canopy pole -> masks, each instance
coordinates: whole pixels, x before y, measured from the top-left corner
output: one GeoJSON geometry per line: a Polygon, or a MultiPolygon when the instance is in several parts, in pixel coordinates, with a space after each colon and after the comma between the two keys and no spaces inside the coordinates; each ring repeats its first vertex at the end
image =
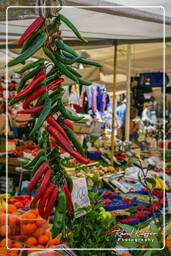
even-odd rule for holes
{"type": "Polygon", "coordinates": [[[113,70],[113,93],[112,110],[112,129],[111,146],[111,164],[113,167],[114,159],[114,154],[115,138],[115,111],[116,95],[116,81],[117,65],[117,41],[114,45],[114,53],[113,70]]]}
{"type": "Polygon", "coordinates": [[[131,92],[130,88],[131,80],[131,55],[132,45],[127,45],[127,76],[126,93],[126,106],[127,104],[126,110],[126,114],[125,131],[125,137],[126,141],[128,141],[129,143],[130,137],[130,115],[131,99],[131,92]]]}

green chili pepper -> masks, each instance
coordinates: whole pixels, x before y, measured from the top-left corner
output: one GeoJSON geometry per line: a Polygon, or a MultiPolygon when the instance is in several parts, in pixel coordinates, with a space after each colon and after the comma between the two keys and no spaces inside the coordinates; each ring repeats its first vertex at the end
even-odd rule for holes
{"type": "Polygon", "coordinates": [[[58,62],[54,54],[47,48],[43,48],[44,53],[47,55],[58,68],[60,72],[68,77],[74,81],[78,84],[78,79],[74,74],[70,72],[64,64],[59,61],[58,62]]]}
{"type": "Polygon", "coordinates": [[[37,106],[44,104],[45,101],[48,96],[48,93],[46,92],[44,92],[39,98],[36,103],[36,107],[37,106]]]}
{"type": "Polygon", "coordinates": [[[11,105],[13,105],[19,102],[25,98],[27,96],[23,96],[19,98],[14,98],[8,103],[11,105]]]}
{"type": "Polygon", "coordinates": [[[51,108],[51,102],[50,98],[47,98],[47,100],[46,104],[45,104],[43,109],[37,121],[36,122],[36,123],[30,133],[30,136],[32,136],[36,131],[40,129],[48,115],[49,115],[51,108]]]}
{"type": "Polygon", "coordinates": [[[76,76],[78,77],[82,77],[82,75],[80,74],[74,69],[70,66],[67,66],[67,69],[76,76]]]}
{"type": "Polygon", "coordinates": [[[28,70],[33,68],[42,64],[44,64],[45,59],[44,61],[44,59],[40,59],[36,61],[28,64],[21,69],[22,70],[16,71],[14,72],[18,73],[23,73],[28,70]]]}
{"type": "Polygon", "coordinates": [[[51,77],[49,76],[53,75],[59,71],[57,70],[56,66],[52,67],[52,68],[46,75],[46,77],[51,77]]]}
{"type": "Polygon", "coordinates": [[[73,121],[79,121],[83,119],[85,117],[81,116],[83,117],[73,116],[69,110],[67,110],[63,104],[63,103],[60,99],[58,102],[58,107],[62,115],[66,118],[73,121]]]}
{"type": "MultiPolygon", "coordinates": [[[[81,59],[76,62],[84,64],[89,65],[100,67],[102,67],[102,64],[99,63],[95,61],[82,58],[83,59],[81,59]]],[[[71,54],[67,52],[63,52],[64,56],[66,56],[68,58],[72,58],[72,59],[76,57],[71,54]]]]}
{"type": "Polygon", "coordinates": [[[38,71],[44,68],[44,65],[42,64],[38,66],[22,78],[21,80],[18,88],[21,89],[24,87],[27,81],[35,76],[38,71]]]}
{"type": "Polygon", "coordinates": [[[43,162],[47,161],[47,158],[45,156],[41,156],[35,164],[32,170],[32,177],[34,175],[37,170],[43,162]]]}
{"type": "Polygon", "coordinates": [[[57,47],[62,50],[67,52],[77,57],[78,56],[79,56],[77,52],[75,52],[72,48],[67,45],[61,40],[57,40],[56,43],[57,47]]]}
{"type": "Polygon", "coordinates": [[[52,105],[58,102],[58,100],[62,98],[63,94],[58,94],[54,95],[51,99],[52,103],[52,105]]]}
{"type": "Polygon", "coordinates": [[[61,76],[61,72],[60,74],[58,73],[56,73],[46,78],[46,85],[48,85],[55,80],[61,76]]]}
{"type": "Polygon", "coordinates": [[[74,59],[68,58],[63,55],[55,54],[57,55],[55,55],[57,60],[58,60],[64,64],[71,65],[79,61],[82,57],[80,56],[73,58],[74,59]]]}
{"type": "Polygon", "coordinates": [[[54,238],[60,233],[61,233],[62,230],[64,225],[64,221],[67,210],[67,205],[65,193],[63,191],[59,191],[57,200],[56,201],[55,208],[54,223],[52,231],[52,238],[54,238]]]}
{"type": "Polygon", "coordinates": [[[45,156],[45,151],[43,150],[41,150],[34,158],[33,160],[28,163],[28,164],[23,167],[25,168],[29,168],[36,164],[38,160],[39,160],[41,156],[45,156]]]}
{"type": "Polygon", "coordinates": [[[25,42],[22,49],[21,53],[22,53],[26,50],[32,45],[35,44],[35,40],[37,40],[37,37],[42,33],[42,29],[40,28],[32,34],[25,42]]]}
{"type": "Polygon", "coordinates": [[[73,189],[73,182],[71,177],[65,170],[64,174],[67,184],[68,187],[70,191],[71,193],[73,189]]]}
{"type": "Polygon", "coordinates": [[[47,34],[46,33],[42,33],[40,37],[36,42],[35,44],[31,46],[24,52],[19,56],[13,60],[12,60],[8,63],[8,67],[16,65],[23,62],[33,55],[33,54],[41,48],[45,42],[47,38],[47,34]]]}
{"type": "Polygon", "coordinates": [[[64,93],[64,89],[62,88],[58,88],[50,94],[49,96],[51,99],[54,95],[64,93]]]}
{"type": "Polygon", "coordinates": [[[61,127],[64,129],[73,145],[78,152],[82,155],[85,156],[84,150],[83,149],[79,141],[77,136],[76,135],[69,127],[62,123],[60,123],[61,127]]]}
{"type": "Polygon", "coordinates": [[[58,112],[59,111],[59,107],[57,103],[52,109],[51,113],[52,112],[54,114],[58,112]]]}
{"type": "Polygon", "coordinates": [[[92,84],[92,82],[86,81],[79,78],[79,84],[85,85],[88,86],[92,84]]]}
{"type": "Polygon", "coordinates": [[[76,25],[73,25],[71,21],[67,19],[64,15],[60,14],[59,13],[58,19],[59,17],[59,20],[63,21],[73,32],[80,40],[86,43],[88,43],[88,41],[83,37],[82,36],[78,30],[75,26],[76,25]]]}

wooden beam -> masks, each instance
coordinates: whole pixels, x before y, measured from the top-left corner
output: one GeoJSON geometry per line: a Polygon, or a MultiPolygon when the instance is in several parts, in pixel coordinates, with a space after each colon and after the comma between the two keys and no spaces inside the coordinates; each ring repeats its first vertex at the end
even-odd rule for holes
{"type": "Polygon", "coordinates": [[[117,68],[117,44],[115,41],[114,46],[114,53],[113,70],[113,94],[112,111],[112,128],[111,145],[111,165],[113,166],[114,161],[115,141],[115,112],[116,96],[116,87],[117,83],[116,85],[117,80],[116,82],[117,68]]]}

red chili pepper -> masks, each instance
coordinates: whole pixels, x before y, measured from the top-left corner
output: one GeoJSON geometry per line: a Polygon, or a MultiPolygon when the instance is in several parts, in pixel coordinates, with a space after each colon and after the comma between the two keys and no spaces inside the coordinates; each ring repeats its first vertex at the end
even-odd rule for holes
{"type": "Polygon", "coordinates": [[[44,207],[45,209],[46,203],[53,190],[55,185],[52,183],[50,183],[42,198],[40,200],[38,206],[39,215],[43,218],[45,218],[44,207]]]}
{"type": "Polygon", "coordinates": [[[46,120],[47,121],[49,125],[51,125],[57,129],[65,138],[69,143],[69,139],[65,131],[64,130],[58,123],[54,118],[52,114],[50,114],[46,120]]]}
{"type": "Polygon", "coordinates": [[[65,119],[64,118],[63,123],[69,127],[69,128],[73,130],[74,128],[72,122],[67,119],[65,119]]]}
{"type": "Polygon", "coordinates": [[[22,35],[18,42],[18,45],[22,45],[37,29],[45,22],[45,18],[42,16],[39,17],[35,20],[34,21],[26,30],[22,35]]]}
{"type": "Polygon", "coordinates": [[[63,190],[66,196],[67,202],[67,208],[69,215],[71,213],[73,208],[72,203],[72,199],[71,194],[68,188],[67,184],[64,184],[63,186],[63,190]]]}
{"type": "Polygon", "coordinates": [[[72,153],[72,156],[75,158],[80,162],[84,164],[88,164],[91,160],[82,156],[81,154],[74,150],[72,153]]]}
{"type": "Polygon", "coordinates": [[[73,150],[74,151],[71,145],[63,136],[60,132],[58,132],[56,128],[52,126],[48,126],[48,128],[47,129],[50,134],[55,137],[56,140],[58,145],[64,149],[66,151],[71,154],[72,154],[73,150]]]}
{"type": "Polygon", "coordinates": [[[45,79],[45,72],[41,70],[33,79],[29,85],[23,90],[14,97],[15,98],[19,98],[24,96],[28,94],[39,82],[45,79]]]}
{"type": "Polygon", "coordinates": [[[31,207],[30,205],[31,208],[35,208],[37,201],[40,199],[44,192],[47,188],[51,177],[53,172],[52,173],[52,169],[49,168],[45,174],[43,178],[42,182],[37,192],[35,197],[34,198],[31,203],[31,207]]]}
{"type": "Polygon", "coordinates": [[[48,162],[46,161],[47,162],[43,162],[38,169],[32,178],[28,186],[28,193],[31,193],[35,187],[39,180],[46,171],[48,168],[48,162]]]}
{"type": "Polygon", "coordinates": [[[59,145],[61,147],[69,153],[80,162],[85,163],[83,164],[88,164],[90,161],[90,159],[85,158],[82,156],[76,151],[75,151],[65,138],[60,134],[62,133],[60,133],[52,126],[48,126],[48,128],[47,129],[49,133],[53,136],[54,136],[57,141],[57,142],[59,145]]]}
{"type": "Polygon", "coordinates": [[[58,196],[58,191],[59,193],[58,187],[55,187],[53,191],[52,190],[52,194],[49,198],[49,200],[47,204],[45,213],[44,215],[45,219],[49,219],[47,218],[49,217],[52,210],[54,206],[56,200],[58,196]]]}
{"type": "Polygon", "coordinates": [[[40,106],[36,106],[29,109],[25,109],[17,111],[17,114],[34,114],[40,112],[44,107],[44,105],[38,105],[40,106]]]}
{"type": "Polygon", "coordinates": [[[46,92],[46,88],[42,85],[43,86],[40,86],[37,90],[32,93],[27,97],[25,98],[23,104],[23,108],[26,109],[29,105],[30,103],[36,99],[41,95],[42,95],[42,93],[46,92]]]}
{"type": "Polygon", "coordinates": [[[53,90],[56,89],[57,85],[58,85],[63,82],[64,82],[64,79],[62,78],[60,78],[54,81],[49,85],[47,89],[49,90],[53,90]]]}

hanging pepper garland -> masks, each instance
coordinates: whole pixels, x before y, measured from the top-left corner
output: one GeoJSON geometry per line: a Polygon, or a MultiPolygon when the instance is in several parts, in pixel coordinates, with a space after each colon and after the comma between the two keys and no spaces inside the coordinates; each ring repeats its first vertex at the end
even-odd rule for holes
{"type": "Polygon", "coordinates": [[[72,187],[72,181],[70,177],[64,169],[61,163],[58,147],[60,147],[66,151],[81,163],[88,164],[90,160],[85,157],[82,147],[78,139],[73,130],[73,126],[71,121],[80,121],[83,117],[73,116],[69,110],[65,108],[62,98],[64,91],[61,83],[65,81],[60,75],[64,75],[77,83],[88,86],[91,82],[84,81],[79,73],[70,66],[75,63],[82,63],[87,65],[102,66],[98,62],[82,58],[77,52],[63,42],[60,29],[61,22],[65,23],[82,42],[87,43],[88,41],[83,38],[75,26],[62,14],[58,14],[58,16],[49,24],[43,16],[38,17],[26,30],[18,41],[18,45],[23,45],[21,55],[8,63],[8,67],[23,63],[41,48],[49,60],[49,64],[53,64],[51,70],[47,72],[46,60],[42,58],[30,64],[27,64],[20,70],[16,72],[26,74],[22,79],[19,88],[18,94],[12,99],[11,104],[15,104],[21,101],[23,102],[23,109],[17,112],[21,114],[30,114],[37,119],[30,133],[32,135],[39,131],[43,124],[47,124],[39,143],[41,148],[45,144],[45,149],[42,149],[31,162],[29,162],[25,168],[30,168],[32,173],[32,178],[28,187],[28,192],[31,193],[38,183],[40,187],[31,203],[31,207],[38,207],[39,213],[42,218],[48,219],[54,206],[55,208],[55,216],[53,230],[53,238],[62,231],[66,214],[71,215],[73,210],[71,197],[72,187]],[[52,150],[50,150],[49,135],[55,138],[57,146],[52,150]],[[37,99],[35,106],[30,105],[37,99]],[[59,117],[55,120],[54,113],[59,117]]]}

